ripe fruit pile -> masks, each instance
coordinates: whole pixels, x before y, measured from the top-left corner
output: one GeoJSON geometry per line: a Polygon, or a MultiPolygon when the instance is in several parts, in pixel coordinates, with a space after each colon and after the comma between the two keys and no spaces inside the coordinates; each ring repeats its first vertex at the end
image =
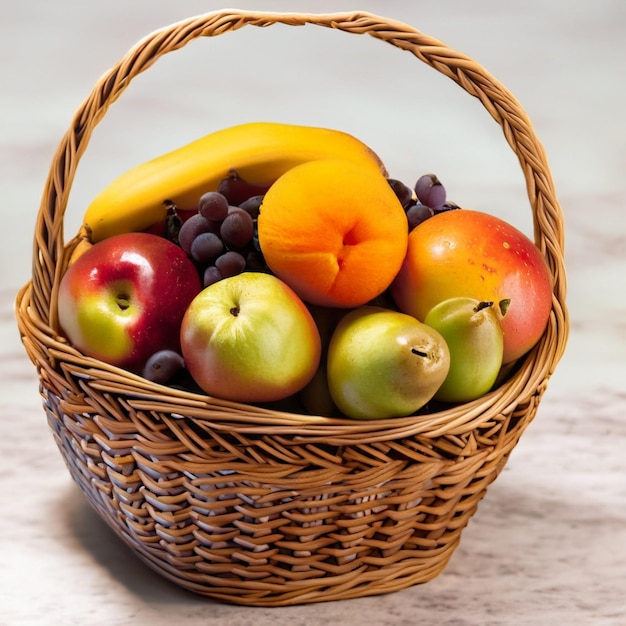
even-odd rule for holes
{"type": "Polygon", "coordinates": [[[552,279],[545,261],[531,240],[506,222],[484,213],[460,208],[447,199],[444,185],[432,174],[421,175],[412,187],[390,177],[378,156],[360,141],[339,131],[277,124],[248,124],[222,130],[127,172],[104,190],[88,208],[84,218],[91,240],[72,256],[58,290],[59,323],[69,342],[85,354],[129,370],[155,382],[203,392],[226,401],[276,404],[288,410],[363,419],[403,416],[477,399],[491,390],[544,333],[551,310],[552,279]]]}

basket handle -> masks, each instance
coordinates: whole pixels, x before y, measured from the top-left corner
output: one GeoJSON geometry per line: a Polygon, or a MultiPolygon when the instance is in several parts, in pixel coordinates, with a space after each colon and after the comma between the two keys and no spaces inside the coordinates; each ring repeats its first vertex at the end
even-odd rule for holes
{"type": "Polygon", "coordinates": [[[454,51],[444,44],[404,23],[363,12],[323,14],[278,13],[235,10],[223,10],[188,19],[158,30],[138,42],[119,62],[103,75],[77,110],[55,153],[46,182],[36,223],[33,251],[33,286],[31,303],[42,320],[46,320],[51,329],[57,329],[56,300],[59,281],[63,272],[64,242],[63,221],[72,182],[80,159],[96,126],[134,78],[155,63],[161,56],[181,48],[196,38],[215,36],[247,26],[265,27],[276,24],[299,26],[308,24],[337,29],[351,34],[367,34],[413,54],[420,60],[456,82],[469,94],[479,99],[489,113],[502,128],[507,142],[517,155],[522,168],[532,210],[535,242],[548,262],[553,278],[553,308],[565,328],[565,274],[563,262],[564,234],[563,217],[543,148],[535,135],[531,122],[514,96],[479,64],[469,57],[454,51]]]}

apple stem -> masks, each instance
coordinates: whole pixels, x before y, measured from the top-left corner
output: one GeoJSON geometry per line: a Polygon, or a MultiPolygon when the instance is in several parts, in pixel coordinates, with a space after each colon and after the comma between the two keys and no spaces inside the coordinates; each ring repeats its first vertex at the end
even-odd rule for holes
{"type": "Polygon", "coordinates": [[[478,312],[486,308],[493,306],[493,301],[482,301],[478,303],[474,309],[474,312],[478,312]]]}
{"type": "Polygon", "coordinates": [[[422,357],[427,357],[428,355],[428,353],[421,351],[416,348],[412,348],[411,351],[412,353],[422,357]]]}

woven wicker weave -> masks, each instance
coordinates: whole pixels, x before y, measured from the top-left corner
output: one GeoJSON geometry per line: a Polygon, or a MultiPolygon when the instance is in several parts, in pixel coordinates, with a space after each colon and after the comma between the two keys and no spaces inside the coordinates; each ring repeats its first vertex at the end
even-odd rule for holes
{"type": "Polygon", "coordinates": [[[32,279],[17,295],[16,314],[25,349],[38,370],[48,422],[71,474],[105,522],[152,568],[184,588],[225,602],[271,606],[325,601],[389,592],[432,579],[444,569],[478,504],[534,416],[548,380],[564,350],[569,325],[565,303],[562,216],[544,152],[524,111],[510,93],[476,62],[404,24],[365,13],[318,15],[276,14],[226,10],[171,25],[146,37],[99,81],[77,112],[54,157],[36,224],[32,279]],[[554,279],[553,310],[544,336],[508,381],[480,400],[430,415],[378,421],[362,421],[291,414],[227,402],[163,387],[80,354],[59,335],[56,314],[57,288],[76,238],[64,243],[63,218],[77,164],[96,125],[133,79],[162,56],[197,38],[214,36],[246,26],[267,26],[275,24],[327,26],[348,33],[370,35],[405,50],[459,84],[469,94],[478,98],[503,130],[505,138],[520,160],[534,221],[534,239],[547,260],[554,279]]]}

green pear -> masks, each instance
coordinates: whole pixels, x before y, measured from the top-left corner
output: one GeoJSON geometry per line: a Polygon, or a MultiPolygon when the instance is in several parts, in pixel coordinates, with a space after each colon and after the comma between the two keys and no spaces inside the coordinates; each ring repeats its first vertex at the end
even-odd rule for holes
{"type": "Polygon", "coordinates": [[[346,314],[340,321],[332,335],[328,349],[327,366],[328,385],[333,401],[342,413],[348,417],[359,419],[372,419],[407,416],[421,409],[433,396],[446,377],[450,363],[450,356],[445,340],[437,331],[409,315],[381,307],[364,305],[346,314]]]}
{"type": "Polygon", "coordinates": [[[508,307],[508,301],[504,300],[495,305],[491,302],[468,297],[456,297],[443,301],[432,308],[424,319],[424,323],[437,330],[445,339],[450,352],[450,367],[446,378],[435,394],[435,399],[445,402],[456,403],[471,401],[487,393],[493,386],[502,365],[504,341],[500,319],[508,307]]]}

